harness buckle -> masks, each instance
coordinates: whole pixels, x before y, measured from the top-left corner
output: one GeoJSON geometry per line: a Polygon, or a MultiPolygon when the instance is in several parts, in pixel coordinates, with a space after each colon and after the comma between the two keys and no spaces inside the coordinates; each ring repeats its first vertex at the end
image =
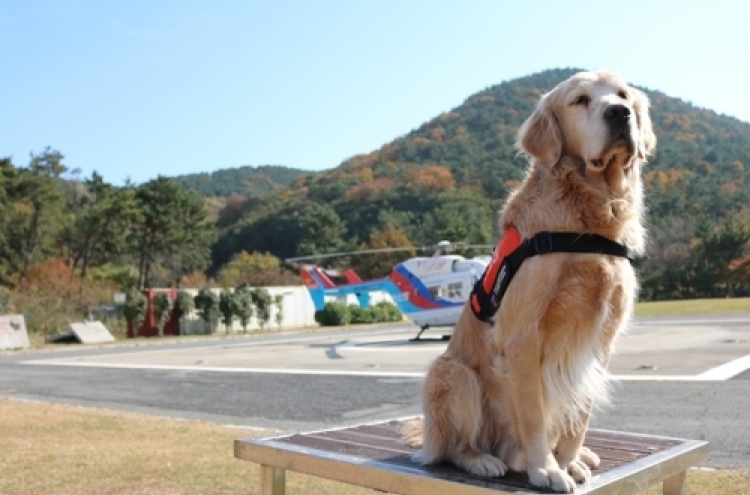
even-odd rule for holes
{"type": "Polygon", "coordinates": [[[542,232],[532,237],[534,245],[535,255],[543,254],[555,251],[554,246],[552,233],[548,232],[542,232]],[[547,246],[541,246],[540,248],[539,241],[540,238],[545,238],[547,246]]]}

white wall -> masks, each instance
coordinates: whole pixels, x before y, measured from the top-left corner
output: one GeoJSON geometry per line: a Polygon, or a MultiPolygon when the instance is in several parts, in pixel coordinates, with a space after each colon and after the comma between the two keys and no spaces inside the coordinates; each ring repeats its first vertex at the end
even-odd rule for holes
{"type": "MultiPolygon", "coordinates": [[[[283,317],[280,328],[276,321],[277,309],[275,304],[271,304],[271,317],[265,329],[271,331],[318,326],[314,319],[315,309],[307,288],[303,286],[284,286],[282,287],[264,287],[273,297],[279,294],[283,295],[282,311],[283,317]]],[[[196,311],[192,311],[181,325],[183,334],[207,334],[204,321],[200,319],[196,311]]],[[[242,333],[243,328],[236,318],[228,333],[242,333]]],[[[254,315],[248,326],[247,331],[261,329],[257,319],[254,315]]],[[[214,329],[214,333],[227,333],[227,327],[219,321],[214,329]]],[[[201,289],[194,289],[182,288],[194,297],[201,289]]],[[[219,288],[210,289],[218,296],[223,289],[219,288]]]]}

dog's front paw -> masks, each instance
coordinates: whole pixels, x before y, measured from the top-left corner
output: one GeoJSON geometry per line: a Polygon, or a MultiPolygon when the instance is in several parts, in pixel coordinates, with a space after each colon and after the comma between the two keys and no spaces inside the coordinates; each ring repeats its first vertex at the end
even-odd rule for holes
{"type": "Polygon", "coordinates": [[[584,461],[580,460],[575,460],[567,465],[567,471],[570,476],[578,483],[583,483],[588,482],[591,478],[591,471],[584,461]]]}
{"type": "Polygon", "coordinates": [[[566,493],[573,493],[576,488],[576,482],[568,473],[561,469],[556,467],[542,468],[532,469],[528,471],[529,480],[532,485],[539,487],[552,489],[554,491],[566,493]]]}
{"type": "Polygon", "coordinates": [[[507,470],[507,466],[498,458],[486,453],[477,453],[470,455],[465,455],[454,461],[458,466],[475,475],[485,477],[496,477],[503,476],[507,470]]]}
{"type": "Polygon", "coordinates": [[[597,468],[600,464],[600,457],[587,447],[582,446],[579,451],[578,455],[580,460],[584,463],[591,469],[597,468]]]}
{"type": "Polygon", "coordinates": [[[592,475],[591,470],[599,466],[600,462],[600,458],[592,451],[586,447],[581,447],[573,457],[564,456],[564,452],[558,452],[556,458],[561,469],[565,470],[577,483],[584,483],[590,480],[592,475]]]}

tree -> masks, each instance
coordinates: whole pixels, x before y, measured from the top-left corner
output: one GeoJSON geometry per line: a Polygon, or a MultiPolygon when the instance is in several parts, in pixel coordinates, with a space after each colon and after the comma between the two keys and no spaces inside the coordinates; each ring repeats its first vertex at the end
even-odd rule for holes
{"type": "Polygon", "coordinates": [[[13,236],[10,226],[13,216],[13,210],[14,194],[17,188],[17,182],[18,172],[9,158],[0,159],[0,283],[7,282],[9,277],[15,271],[15,267],[19,264],[18,255],[18,251],[10,242],[13,236]]]}
{"type": "Polygon", "coordinates": [[[14,305],[12,299],[12,294],[10,290],[6,287],[0,285],[0,315],[13,314],[15,311],[14,305]]]}
{"type": "Polygon", "coordinates": [[[270,313],[272,300],[270,294],[266,289],[261,288],[257,288],[251,291],[252,298],[255,308],[255,313],[261,330],[264,330],[270,319],[270,313]]]}
{"type": "Polygon", "coordinates": [[[419,188],[425,192],[430,193],[446,189],[452,189],[455,185],[455,181],[450,170],[448,168],[437,165],[428,165],[414,169],[409,179],[409,185],[415,187],[419,188]]]}
{"type": "Polygon", "coordinates": [[[376,230],[370,233],[370,242],[360,247],[364,249],[383,249],[383,252],[357,256],[353,257],[351,263],[353,268],[361,277],[368,279],[387,276],[395,265],[403,260],[416,255],[416,250],[412,249],[395,251],[388,251],[389,248],[407,248],[413,244],[399,228],[388,225],[381,231],[376,230]]]}
{"type": "Polygon", "coordinates": [[[70,253],[71,264],[74,269],[80,268],[81,278],[85,278],[88,269],[93,261],[98,265],[116,261],[127,250],[127,238],[136,223],[141,220],[135,197],[135,189],[131,187],[116,188],[104,182],[103,177],[94,171],[92,177],[85,182],[86,195],[82,201],[81,211],[64,231],[62,238],[70,253]]]}
{"type": "Polygon", "coordinates": [[[466,192],[454,191],[447,191],[439,196],[437,208],[425,215],[424,228],[433,235],[432,242],[443,240],[483,245],[494,244],[497,237],[496,214],[488,200],[466,192]]]}
{"type": "Polygon", "coordinates": [[[225,287],[236,286],[243,282],[256,286],[269,285],[279,281],[281,268],[279,259],[273,255],[254,252],[250,254],[245,251],[242,251],[232,257],[232,258],[219,272],[217,279],[220,284],[225,287]]]}
{"type": "Polygon", "coordinates": [[[308,204],[306,208],[295,211],[299,226],[302,230],[302,239],[297,249],[299,255],[322,254],[338,249],[343,243],[342,238],[346,231],[346,227],[334,209],[327,204],[313,204],[308,204]]]}
{"type": "Polygon", "coordinates": [[[173,306],[172,298],[166,292],[161,292],[154,295],[152,300],[154,315],[157,322],[158,334],[161,338],[164,334],[164,328],[170,319],[171,317],[171,310],[173,306]]]}
{"type": "Polygon", "coordinates": [[[194,299],[195,306],[201,319],[204,321],[208,330],[208,333],[212,333],[215,325],[219,318],[219,298],[210,288],[206,287],[206,288],[201,289],[194,299]]]}
{"type": "Polygon", "coordinates": [[[219,304],[219,310],[222,316],[222,322],[225,326],[227,334],[231,332],[232,325],[236,311],[234,294],[230,289],[225,289],[220,293],[219,304]]]}
{"type": "Polygon", "coordinates": [[[183,318],[191,313],[195,307],[194,299],[187,291],[180,290],[178,293],[174,303],[173,312],[174,315],[178,320],[180,326],[179,333],[181,335],[185,334],[182,330],[183,318]]]}
{"type": "Polygon", "coordinates": [[[247,284],[245,283],[238,285],[234,292],[234,298],[236,314],[240,321],[244,333],[247,333],[247,327],[253,315],[253,298],[251,290],[247,284]]]}
{"type": "Polygon", "coordinates": [[[168,275],[162,282],[166,283],[179,281],[182,275],[207,265],[209,257],[209,246],[213,239],[213,230],[206,218],[206,212],[202,202],[198,196],[185,190],[175,181],[166,177],[160,176],[138,188],[136,198],[142,221],[136,224],[131,238],[134,251],[137,257],[139,273],[138,280],[139,286],[149,286],[153,283],[152,276],[155,267],[161,266],[168,275]]]}
{"type": "Polygon", "coordinates": [[[736,288],[735,293],[736,296],[745,296],[750,295],[750,254],[740,259],[735,260],[730,264],[729,268],[732,282],[736,288]]]}
{"type": "Polygon", "coordinates": [[[737,288],[732,282],[732,271],[730,267],[733,261],[741,259],[750,240],[750,229],[745,225],[736,223],[731,215],[720,228],[713,228],[709,220],[703,217],[696,228],[697,243],[691,249],[691,258],[693,263],[691,275],[691,282],[698,296],[709,297],[721,296],[728,297],[733,295],[737,288]]]}
{"type": "Polygon", "coordinates": [[[283,307],[284,295],[282,294],[278,294],[273,297],[273,302],[276,308],[276,312],[275,319],[278,329],[281,330],[282,325],[284,317],[283,307]]]}
{"type": "Polygon", "coordinates": [[[12,236],[18,241],[18,250],[22,255],[21,276],[24,276],[30,264],[39,259],[41,252],[50,246],[54,241],[54,237],[62,223],[60,219],[62,210],[63,198],[60,188],[60,177],[67,171],[67,167],[62,163],[64,157],[60,152],[46,148],[41,154],[37,155],[32,154],[28,168],[20,170],[16,184],[15,199],[23,208],[18,210],[17,220],[21,229],[12,236]]]}
{"type": "Polygon", "coordinates": [[[126,301],[123,307],[123,313],[127,321],[131,326],[134,338],[138,336],[138,331],[145,320],[147,312],[147,299],[140,291],[135,288],[132,288],[126,292],[126,301]]]}

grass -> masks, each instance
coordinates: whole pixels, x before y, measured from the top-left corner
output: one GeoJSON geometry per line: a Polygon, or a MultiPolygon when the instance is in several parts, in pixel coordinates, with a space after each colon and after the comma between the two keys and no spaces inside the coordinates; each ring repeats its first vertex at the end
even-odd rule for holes
{"type": "Polygon", "coordinates": [[[668,316],[691,315],[709,315],[735,313],[750,313],[750,298],[724,298],[722,299],[701,299],[669,301],[643,302],[636,304],[635,312],[636,316],[668,316]]]}
{"type": "MultiPolygon", "coordinates": [[[[232,495],[258,493],[258,465],[233,459],[233,439],[265,433],[226,427],[206,422],[180,420],[130,413],[53,404],[0,399],[0,493],[4,495],[64,495],[111,494],[144,495],[232,495]]],[[[356,495],[375,495],[372,491],[293,473],[287,473],[287,494],[356,495]]]]}
{"type": "MultiPolygon", "coordinates": [[[[258,465],[233,459],[233,439],[270,433],[236,429],[205,422],[180,420],[130,413],[65,405],[0,399],[0,493],[7,495],[34,495],[42,493],[49,495],[125,494],[130,495],[229,495],[258,493],[258,465]]],[[[710,471],[690,470],[688,477],[690,494],[745,495],[750,492],[750,470],[728,471],[724,470],[710,471]]],[[[287,495],[375,495],[379,492],[290,472],[287,476],[287,495]]],[[[645,492],[650,495],[660,494],[662,490],[658,487],[645,492]]]]}

